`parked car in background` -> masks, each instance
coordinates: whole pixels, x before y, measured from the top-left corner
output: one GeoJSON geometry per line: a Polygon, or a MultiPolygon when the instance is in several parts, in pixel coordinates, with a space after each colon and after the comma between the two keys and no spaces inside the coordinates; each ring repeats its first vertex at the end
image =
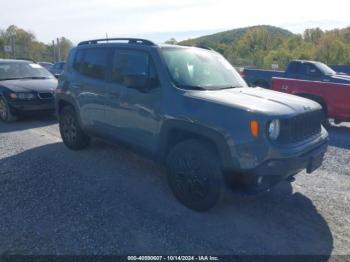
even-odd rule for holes
{"type": "Polygon", "coordinates": [[[60,76],[63,73],[66,62],[60,62],[53,64],[49,69],[50,72],[56,77],[60,76]]]}
{"type": "Polygon", "coordinates": [[[10,122],[16,120],[17,116],[25,114],[39,113],[54,113],[54,91],[57,86],[57,81],[50,72],[49,72],[40,65],[34,62],[25,60],[18,60],[0,59],[0,120],[4,122],[10,122]]]}
{"type": "Polygon", "coordinates": [[[177,199],[186,206],[195,210],[204,211],[213,208],[222,197],[225,183],[251,193],[266,191],[282,181],[291,179],[303,169],[310,173],[321,166],[328,142],[328,134],[321,124],[322,111],[319,104],[307,99],[260,88],[249,88],[237,72],[225,58],[215,51],[200,48],[163,45],[157,45],[147,40],[137,39],[102,39],[83,42],[71,50],[65,71],[61,76],[56,91],[56,108],[59,119],[59,128],[63,141],[68,148],[78,150],[87,147],[91,137],[95,136],[114,141],[120,141],[166,164],[169,185],[177,199]]]}
{"type": "Polygon", "coordinates": [[[259,86],[265,88],[271,88],[272,84],[272,77],[282,78],[297,79],[311,81],[329,82],[334,83],[339,83],[350,84],[350,75],[339,74],[332,69],[328,66],[320,62],[313,61],[299,60],[294,60],[289,63],[286,71],[258,70],[260,69],[245,69],[243,73],[244,77],[249,86],[259,86]]]}
{"type": "Polygon", "coordinates": [[[53,63],[47,62],[39,62],[37,63],[46,69],[49,70],[52,65],[53,67],[53,63]]]}
{"type": "Polygon", "coordinates": [[[327,82],[317,81],[312,81],[295,79],[279,78],[273,78],[272,83],[272,88],[273,90],[296,95],[310,99],[319,103],[322,107],[325,120],[324,123],[328,125],[328,118],[333,118],[336,123],[345,122],[350,122],[350,84],[344,84],[327,82]]]}

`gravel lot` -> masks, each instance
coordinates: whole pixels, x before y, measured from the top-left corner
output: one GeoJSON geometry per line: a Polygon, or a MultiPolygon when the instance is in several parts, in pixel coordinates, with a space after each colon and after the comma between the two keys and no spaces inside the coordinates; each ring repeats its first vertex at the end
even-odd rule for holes
{"type": "Polygon", "coordinates": [[[76,152],[69,151],[62,143],[55,120],[47,117],[38,119],[27,119],[11,124],[0,124],[0,254],[206,254],[324,254],[350,254],[350,125],[343,124],[330,128],[331,145],[322,168],[310,175],[301,172],[293,184],[284,183],[268,194],[258,197],[248,198],[231,194],[227,196],[222,204],[208,213],[197,213],[187,209],[176,201],[167,186],[163,168],[121,146],[113,146],[101,141],[94,141],[87,150],[76,152]]]}

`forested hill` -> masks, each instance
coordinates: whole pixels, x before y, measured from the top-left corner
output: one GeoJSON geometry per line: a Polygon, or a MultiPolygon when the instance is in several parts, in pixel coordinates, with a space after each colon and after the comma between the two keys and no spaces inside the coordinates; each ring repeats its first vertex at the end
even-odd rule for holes
{"type": "Polygon", "coordinates": [[[177,44],[196,46],[202,45],[210,47],[224,55],[233,64],[239,66],[254,66],[262,68],[271,68],[271,64],[279,64],[280,69],[283,69],[291,59],[309,59],[321,61],[330,64],[350,64],[350,27],[342,29],[336,29],[328,31],[324,31],[318,28],[306,29],[303,34],[294,34],[287,30],[281,28],[265,25],[259,25],[245,28],[241,28],[183,41],[177,44]]]}
{"type": "Polygon", "coordinates": [[[225,44],[232,44],[236,43],[248,32],[253,30],[260,29],[264,30],[270,33],[272,37],[279,38],[287,38],[293,35],[293,33],[287,30],[277,27],[266,25],[259,26],[255,26],[235,29],[227,31],[217,33],[210,35],[200,37],[193,39],[191,39],[180,42],[180,44],[185,45],[189,45],[193,46],[200,45],[211,46],[215,46],[222,43],[225,44]]]}

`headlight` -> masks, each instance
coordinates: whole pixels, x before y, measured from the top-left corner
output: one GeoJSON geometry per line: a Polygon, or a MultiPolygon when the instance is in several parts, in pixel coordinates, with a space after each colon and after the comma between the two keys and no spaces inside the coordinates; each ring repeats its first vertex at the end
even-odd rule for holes
{"type": "Polygon", "coordinates": [[[279,137],[280,131],[280,121],[278,120],[274,120],[270,122],[268,128],[268,134],[270,139],[275,140],[279,137]]]}
{"type": "Polygon", "coordinates": [[[35,99],[35,95],[32,93],[22,92],[18,92],[20,93],[13,93],[9,96],[14,99],[27,100],[35,99]]]}

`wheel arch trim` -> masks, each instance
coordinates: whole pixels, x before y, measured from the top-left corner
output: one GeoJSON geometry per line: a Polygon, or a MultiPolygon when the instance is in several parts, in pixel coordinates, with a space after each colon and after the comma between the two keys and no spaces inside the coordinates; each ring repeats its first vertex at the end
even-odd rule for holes
{"type": "Polygon", "coordinates": [[[159,160],[164,161],[167,154],[172,146],[171,142],[171,135],[175,132],[183,132],[184,134],[188,134],[190,138],[206,139],[213,143],[215,146],[220,159],[221,165],[224,171],[229,170],[233,170],[235,165],[231,155],[231,151],[229,147],[227,138],[224,133],[214,129],[191,122],[183,120],[166,120],[163,124],[159,134],[158,145],[156,155],[159,160]]]}

